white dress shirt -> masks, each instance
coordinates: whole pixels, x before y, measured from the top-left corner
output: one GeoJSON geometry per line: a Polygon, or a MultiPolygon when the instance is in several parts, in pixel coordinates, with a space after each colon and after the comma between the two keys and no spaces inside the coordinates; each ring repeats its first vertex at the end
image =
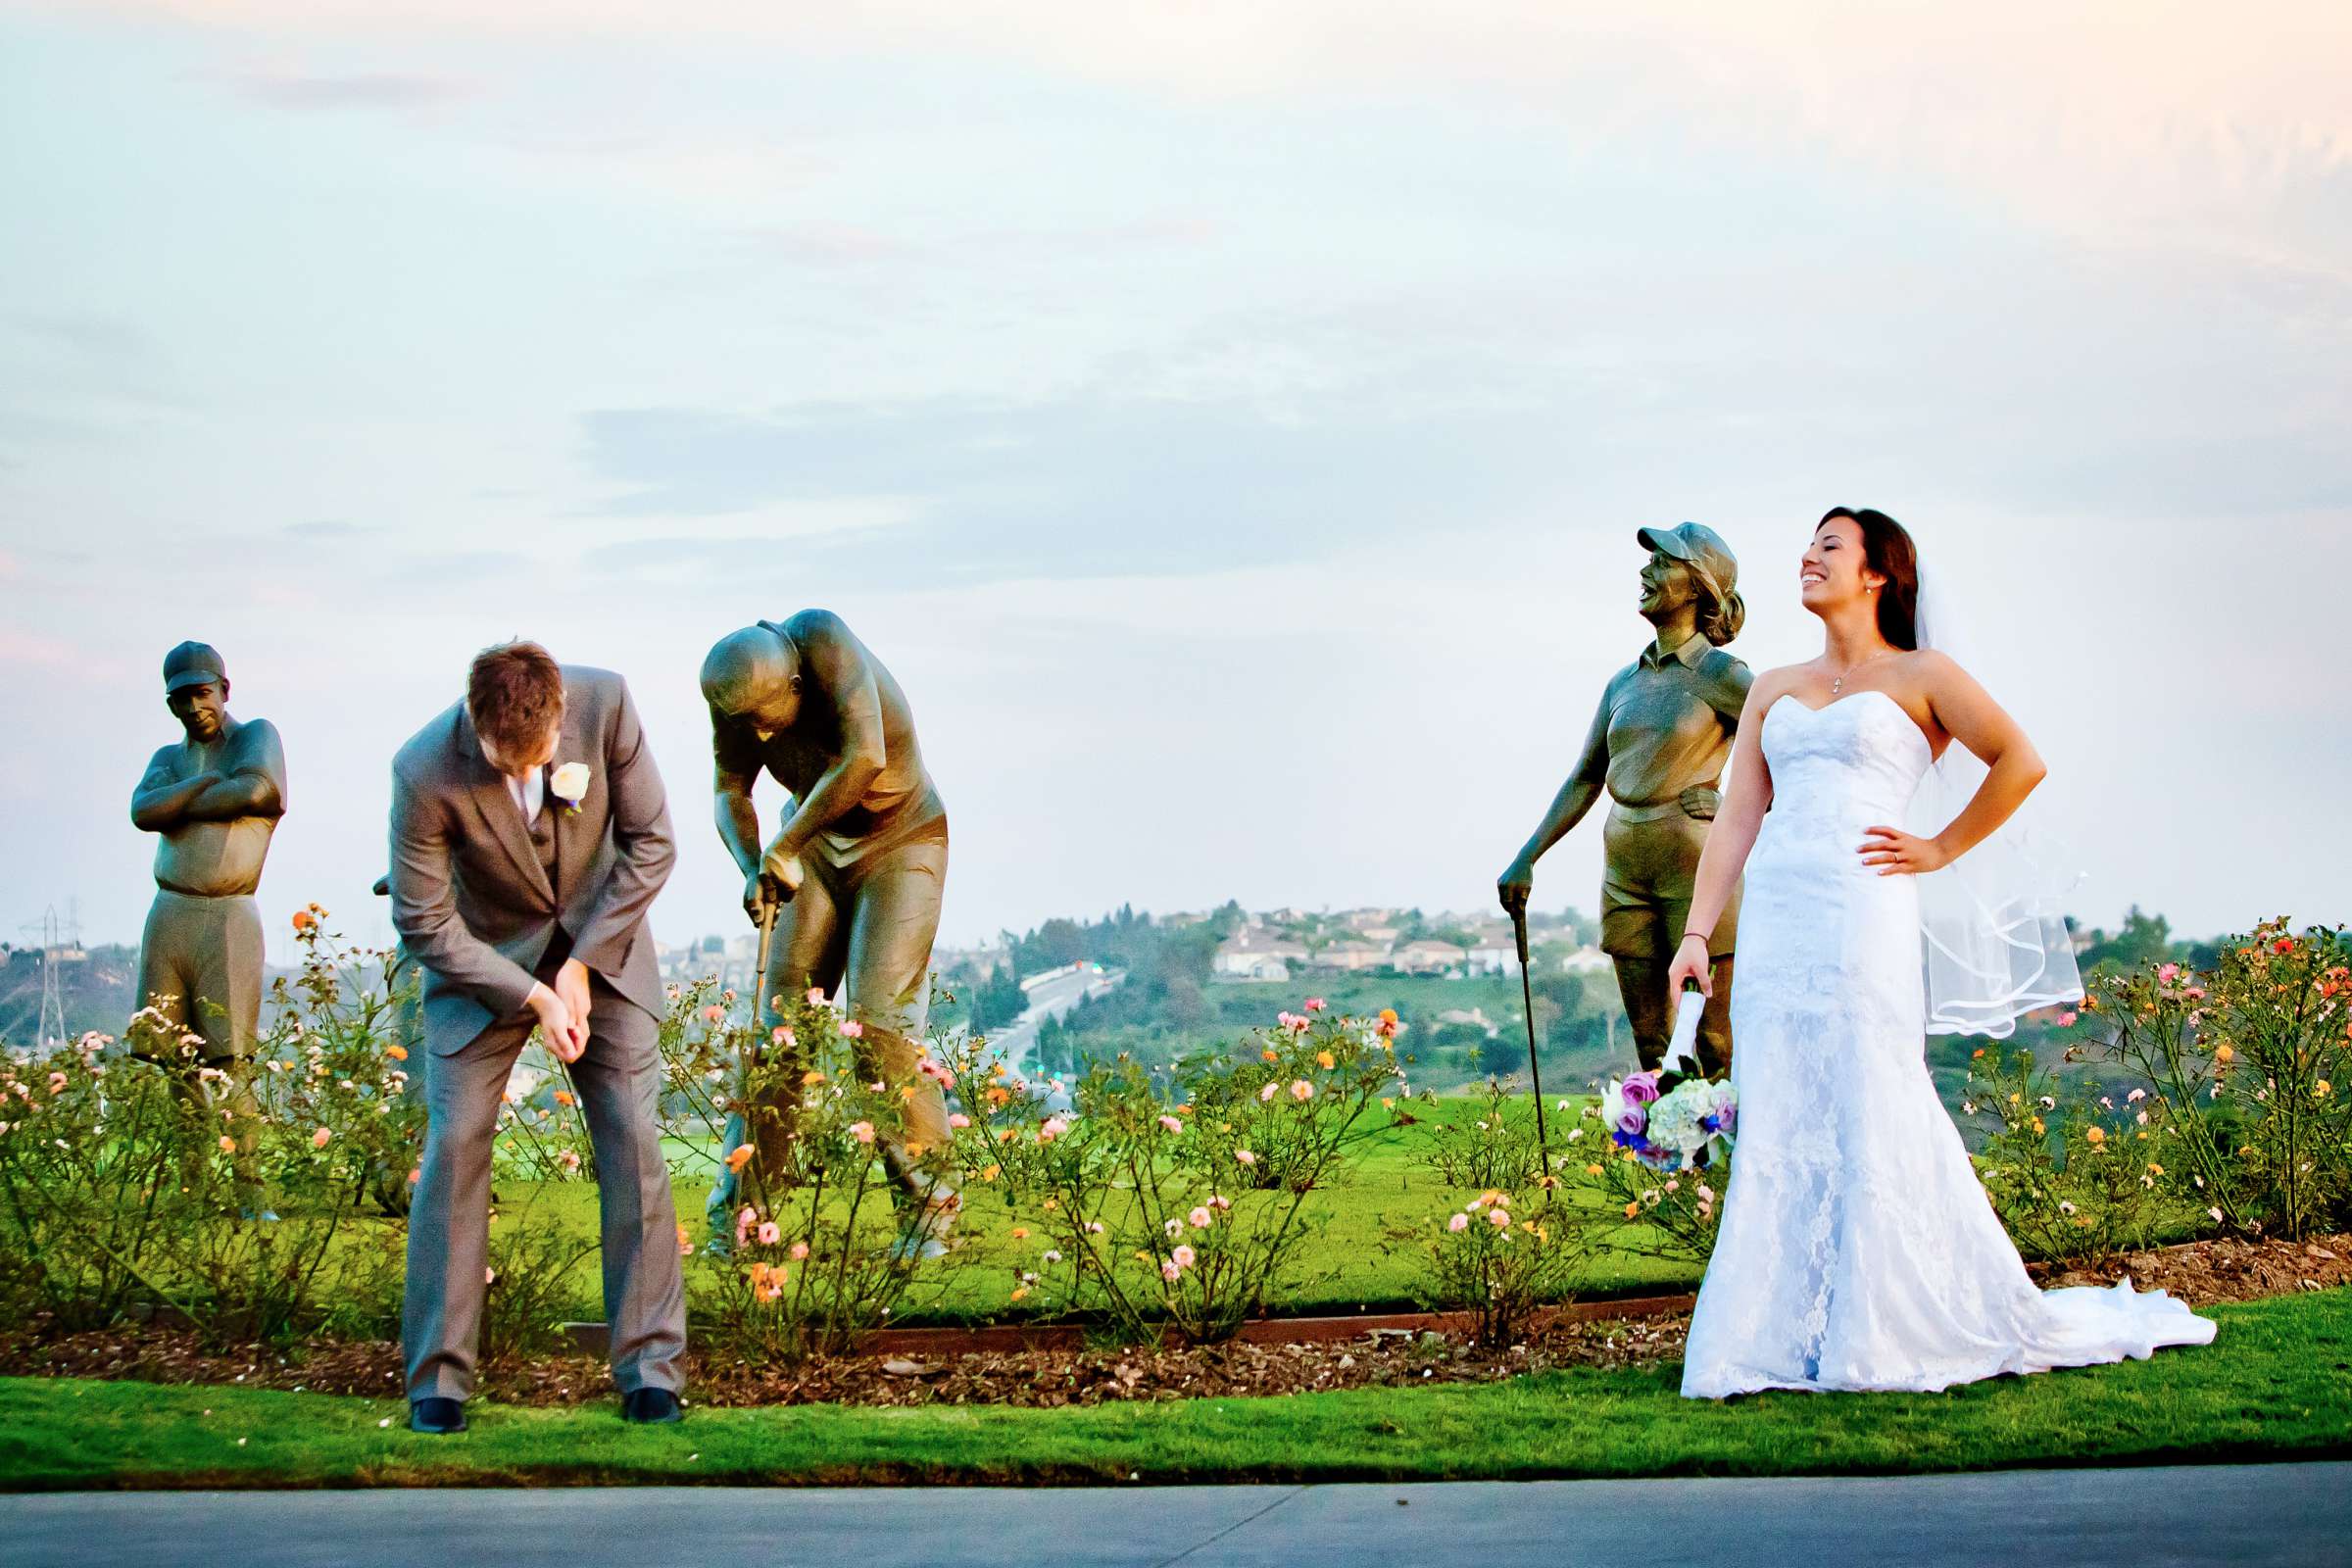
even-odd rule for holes
{"type": "Polygon", "coordinates": [[[521,813],[526,826],[535,821],[544,806],[546,787],[545,769],[533,769],[523,776],[505,775],[504,779],[510,793],[521,813]]]}

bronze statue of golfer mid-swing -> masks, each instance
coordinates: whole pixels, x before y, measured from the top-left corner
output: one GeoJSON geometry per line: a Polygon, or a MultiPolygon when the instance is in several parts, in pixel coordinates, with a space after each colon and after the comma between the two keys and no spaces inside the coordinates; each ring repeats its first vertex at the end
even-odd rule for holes
{"type": "MultiPolygon", "coordinates": [[[[937,1081],[915,1072],[928,1006],[930,957],[939,920],[949,843],[945,806],[923,762],[906,698],[887,668],[832,612],[811,609],[781,622],[762,621],[722,638],[710,652],[700,676],[712,726],[715,825],[745,878],[745,913],[766,934],[761,995],[772,998],[800,988],[846,992],[843,1003],[880,1072],[914,1086],[906,1110],[907,1145],[886,1146],[883,1155],[908,1218],[899,1249],[909,1256],[943,1254],[959,1201],[945,1161],[950,1133],[945,1097],[937,1081]],[[792,793],[791,807],[773,839],[762,848],[752,789],[763,769],[792,793]]],[[[723,1153],[749,1142],[754,1152],[745,1177],[754,1184],[786,1168],[794,1106],[774,1097],[730,1117],[723,1153]]],[[[726,1251],[741,1186],[734,1170],[722,1167],[709,1203],[712,1249],[726,1251]]]]}

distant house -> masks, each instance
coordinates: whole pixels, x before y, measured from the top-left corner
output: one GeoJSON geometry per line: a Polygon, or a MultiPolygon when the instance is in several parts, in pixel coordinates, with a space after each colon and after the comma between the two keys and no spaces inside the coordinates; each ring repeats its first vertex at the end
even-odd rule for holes
{"type": "Polygon", "coordinates": [[[1359,972],[1383,966],[1391,961],[1391,949],[1362,941],[1344,940],[1329,944],[1315,954],[1313,959],[1318,966],[1349,972],[1359,972]]]}
{"type": "Polygon", "coordinates": [[[1213,979],[1237,982],[1280,982],[1290,978],[1290,964],[1306,961],[1309,951],[1301,944],[1282,938],[1260,928],[1245,928],[1219,945],[1212,957],[1211,973],[1213,979]]]}
{"type": "Polygon", "coordinates": [[[1519,968],[1515,941],[1507,936],[1499,943],[1483,939],[1465,953],[1464,966],[1473,974],[1516,974],[1519,968]]]}
{"type": "MultiPolygon", "coordinates": [[[[1515,939],[1506,926],[1498,933],[1488,931],[1480,933],[1480,941],[1468,951],[1465,966],[1472,974],[1517,975],[1519,968],[1515,939]]],[[[1595,947],[1588,946],[1560,956],[1558,961],[1561,972],[1584,973],[1608,969],[1613,965],[1610,957],[1595,947]]],[[[1544,943],[1533,956],[1539,970],[1551,961],[1552,946],[1544,943]]]]}
{"type": "Polygon", "coordinates": [[[1425,939],[1408,943],[1394,951],[1392,962],[1399,972],[1411,974],[1443,973],[1463,965],[1469,956],[1465,949],[1437,940],[1425,939]]]}

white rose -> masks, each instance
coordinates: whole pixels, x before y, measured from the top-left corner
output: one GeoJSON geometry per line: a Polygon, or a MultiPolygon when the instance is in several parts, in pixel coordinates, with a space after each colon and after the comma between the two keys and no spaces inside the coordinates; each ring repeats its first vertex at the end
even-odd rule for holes
{"type": "Polygon", "coordinates": [[[585,796],[591,776],[590,769],[584,762],[573,761],[564,763],[556,768],[551,777],[549,787],[552,793],[565,802],[576,805],[585,796]]]}

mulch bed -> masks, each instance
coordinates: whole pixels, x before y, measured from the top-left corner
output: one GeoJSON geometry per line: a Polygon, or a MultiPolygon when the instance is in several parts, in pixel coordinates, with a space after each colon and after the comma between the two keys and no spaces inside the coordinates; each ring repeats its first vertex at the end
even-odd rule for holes
{"type": "MultiPolygon", "coordinates": [[[[1494,1381],[1553,1367],[1648,1365],[1680,1356],[1687,1322],[1668,1317],[1622,1322],[1565,1321],[1508,1349],[1491,1352],[1440,1336],[1389,1330],[1349,1342],[1270,1345],[1244,1343],[1201,1348],[1052,1348],[906,1357],[861,1355],[815,1360],[796,1369],[705,1354],[694,1357],[688,1378],[691,1401],[706,1405],[763,1405],[825,1402],[881,1406],[950,1404],[1054,1407],[1140,1399],[1272,1396],[1351,1388],[1494,1381]]],[[[28,1331],[0,1336],[0,1375],[48,1375],[248,1387],[391,1397],[400,1390],[400,1348],[389,1342],[318,1342],[292,1352],[257,1346],[209,1349],[191,1329],[149,1327],[44,1336],[28,1331]]],[[[599,1355],[564,1354],[496,1357],[482,1369],[478,1395],[505,1402],[547,1407],[612,1400],[609,1369],[599,1355]]]]}
{"type": "MultiPolygon", "coordinates": [[[[1562,1318],[1503,1350],[1487,1350],[1439,1334],[1388,1329],[1350,1340],[1304,1343],[1238,1343],[1204,1348],[1038,1348],[838,1357],[792,1369],[707,1354],[696,1357],[688,1384],[695,1403],[727,1406],[824,1402],[883,1406],[950,1404],[1048,1407],[1137,1400],[1275,1396],[1354,1388],[1491,1382],[1556,1367],[1649,1367],[1681,1357],[1689,1319],[1673,1314],[1619,1321],[1562,1318]]],[[[0,1374],[93,1377],[390,1396],[400,1392],[399,1347],[387,1342],[318,1342],[288,1352],[263,1347],[210,1348],[191,1330],[151,1325],[71,1334],[48,1334],[37,1324],[0,1334],[0,1374]]],[[[2105,1285],[2128,1273],[2141,1288],[2163,1287],[2195,1306],[2352,1285],[2352,1235],[2304,1244],[2224,1239],[2124,1255],[2103,1265],[2034,1270],[2043,1285],[2105,1285]]],[[[611,1401],[610,1378],[601,1356],[573,1353],[495,1357],[481,1372],[480,1395],[519,1405],[555,1406],[611,1401]]]]}
{"type": "Polygon", "coordinates": [[[2253,1241],[2226,1238],[2123,1254],[2099,1264],[2036,1265],[2031,1270],[2045,1288],[2064,1286],[2104,1286],[2128,1275],[2139,1289],[2163,1288],[2193,1305],[2244,1300],[2352,1285],[2352,1235],[2336,1235],[2299,1244],[2275,1240],[2253,1241]]]}

